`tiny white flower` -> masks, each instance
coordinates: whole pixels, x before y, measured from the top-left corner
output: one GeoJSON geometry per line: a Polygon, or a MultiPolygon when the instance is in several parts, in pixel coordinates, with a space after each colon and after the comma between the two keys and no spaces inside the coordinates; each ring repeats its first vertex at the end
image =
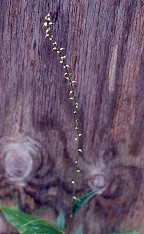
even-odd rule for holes
{"type": "Polygon", "coordinates": [[[77,151],[82,153],[82,149],[77,149],[79,150],[77,151]]]}
{"type": "Polygon", "coordinates": [[[64,76],[68,76],[70,74],[66,72],[65,74],[64,72],[64,76]]]}
{"type": "Polygon", "coordinates": [[[65,56],[61,56],[61,59],[65,59],[67,57],[65,56]]]}
{"type": "Polygon", "coordinates": [[[46,22],[44,22],[44,26],[46,26],[47,28],[48,23],[46,22]]]}
{"type": "Polygon", "coordinates": [[[45,18],[46,19],[50,17],[50,13],[48,13],[45,18]]]}

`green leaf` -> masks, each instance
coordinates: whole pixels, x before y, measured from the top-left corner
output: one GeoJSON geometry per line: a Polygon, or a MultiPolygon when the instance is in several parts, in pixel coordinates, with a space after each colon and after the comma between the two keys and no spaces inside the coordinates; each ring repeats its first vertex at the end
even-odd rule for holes
{"type": "Polygon", "coordinates": [[[5,217],[19,232],[19,233],[28,234],[35,234],[39,233],[48,234],[64,234],[64,232],[55,224],[49,221],[40,219],[38,217],[34,216],[32,216],[23,212],[16,208],[10,208],[2,207],[1,209],[5,217]]]}
{"type": "Polygon", "coordinates": [[[65,224],[65,218],[62,212],[60,212],[58,217],[57,220],[57,226],[64,230],[65,224]]]}
{"type": "Polygon", "coordinates": [[[78,212],[79,210],[80,209],[94,196],[101,190],[99,189],[96,190],[91,192],[87,194],[83,197],[81,198],[77,198],[77,199],[73,207],[73,212],[74,214],[78,212]]]}
{"type": "Polygon", "coordinates": [[[77,231],[76,234],[83,234],[84,230],[84,228],[82,224],[77,231]]]}

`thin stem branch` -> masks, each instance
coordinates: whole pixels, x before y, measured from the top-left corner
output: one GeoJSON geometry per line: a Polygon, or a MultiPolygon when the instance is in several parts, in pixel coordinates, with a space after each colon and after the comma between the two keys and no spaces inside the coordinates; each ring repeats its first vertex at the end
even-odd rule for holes
{"type": "Polygon", "coordinates": [[[54,38],[51,32],[51,27],[52,23],[50,18],[50,14],[49,14],[45,17],[45,21],[44,26],[46,26],[46,37],[49,37],[49,40],[52,42],[53,46],[53,50],[57,50],[56,51],[60,58],[60,63],[62,64],[65,71],[64,75],[67,80],[68,80],[70,88],[69,97],[70,95],[69,99],[72,100],[74,105],[73,110],[75,118],[75,125],[76,137],[75,139],[77,143],[77,147],[75,161],[74,176],[72,182],[73,189],[71,203],[71,208],[68,226],[68,230],[67,234],[70,234],[71,227],[74,216],[73,212],[73,208],[76,200],[76,191],[78,174],[80,171],[78,167],[79,159],[79,157],[82,152],[81,148],[80,147],[80,140],[81,134],[79,130],[79,125],[78,106],[78,102],[75,89],[75,85],[76,81],[72,80],[70,70],[69,72],[69,67],[66,62],[66,58],[65,54],[63,57],[62,52],[64,48],[60,48],[54,38]]]}

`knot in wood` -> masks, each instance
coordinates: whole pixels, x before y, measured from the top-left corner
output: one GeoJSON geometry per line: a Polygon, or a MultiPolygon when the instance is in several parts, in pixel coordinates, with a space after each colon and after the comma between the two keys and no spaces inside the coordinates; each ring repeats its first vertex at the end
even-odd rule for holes
{"type": "Polygon", "coordinates": [[[10,179],[15,181],[23,180],[29,176],[32,170],[33,166],[33,161],[29,152],[29,150],[24,143],[14,143],[9,145],[6,151],[4,162],[4,163],[5,170],[10,179]]]}
{"type": "Polygon", "coordinates": [[[102,195],[102,196],[98,198],[99,202],[103,208],[103,211],[107,213],[111,210],[111,213],[119,214],[124,212],[129,209],[130,209],[130,207],[133,203],[137,199],[141,185],[142,175],[141,169],[134,166],[131,166],[119,165],[114,167],[113,170],[113,175],[111,179],[111,183],[109,185],[107,189],[102,195]]]}
{"type": "Polygon", "coordinates": [[[21,152],[11,152],[6,156],[5,161],[5,169],[8,175],[12,177],[12,178],[19,179],[23,179],[27,177],[30,174],[32,166],[32,161],[29,155],[25,155],[21,152]]]}
{"type": "Polygon", "coordinates": [[[86,178],[88,186],[93,190],[98,189],[102,189],[103,192],[103,188],[105,190],[107,186],[107,182],[105,174],[101,172],[97,173],[99,172],[95,173],[97,172],[93,173],[95,172],[88,174],[86,178]]]}
{"type": "Polygon", "coordinates": [[[1,162],[0,164],[1,172],[3,172],[1,176],[5,175],[8,180],[12,182],[22,186],[32,178],[40,166],[42,162],[42,155],[43,149],[40,143],[31,139],[30,137],[20,138],[9,137],[7,138],[2,138],[0,143],[0,156],[1,162]]]}

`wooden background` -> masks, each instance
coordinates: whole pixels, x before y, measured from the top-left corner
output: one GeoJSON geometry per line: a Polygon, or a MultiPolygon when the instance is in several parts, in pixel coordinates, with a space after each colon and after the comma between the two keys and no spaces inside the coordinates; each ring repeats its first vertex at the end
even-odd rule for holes
{"type": "MultiPolygon", "coordinates": [[[[81,170],[77,190],[77,196],[81,196],[97,188],[102,188],[103,192],[93,199],[89,203],[79,214],[74,221],[72,234],[83,223],[86,234],[106,234],[114,232],[125,232],[136,231],[144,234],[144,183],[143,179],[144,161],[144,26],[144,0],[75,0],[71,1],[65,0],[0,0],[0,204],[8,206],[18,206],[26,212],[50,219],[55,221],[61,210],[68,219],[72,187],[71,183],[73,172],[75,149],[75,141],[74,120],[71,102],[68,99],[69,88],[63,76],[63,70],[56,53],[51,51],[52,45],[45,36],[45,29],[43,25],[45,15],[50,11],[53,24],[52,32],[61,47],[65,47],[65,53],[72,72],[72,76],[77,82],[76,89],[79,101],[79,108],[80,128],[82,133],[81,144],[84,153],[80,160],[79,166],[81,170]]],[[[16,232],[9,227],[1,215],[0,228],[0,233],[10,234],[16,232]]]]}

